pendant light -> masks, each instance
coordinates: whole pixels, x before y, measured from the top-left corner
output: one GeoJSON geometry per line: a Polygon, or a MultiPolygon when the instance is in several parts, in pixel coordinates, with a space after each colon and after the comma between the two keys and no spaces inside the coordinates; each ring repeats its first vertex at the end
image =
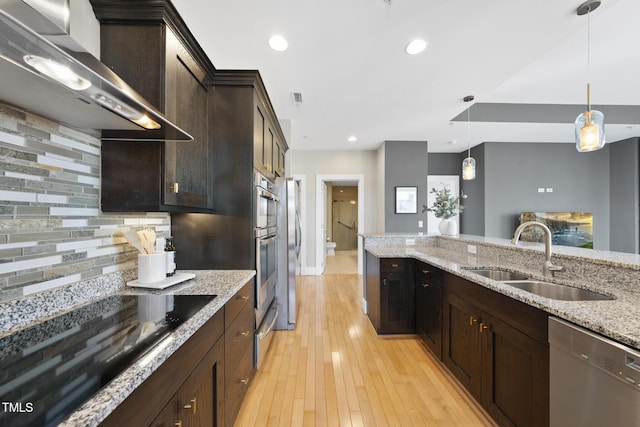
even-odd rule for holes
{"type": "Polygon", "coordinates": [[[590,21],[589,17],[591,12],[599,7],[602,1],[597,0],[589,0],[579,6],[577,10],[578,16],[587,15],[587,67],[588,71],[587,94],[587,111],[579,115],[575,121],[575,131],[576,149],[580,152],[588,152],[598,150],[604,147],[605,143],[604,116],[602,112],[591,109],[590,92],[590,21]]]}
{"type": "MultiPolygon", "coordinates": [[[[474,180],[476,176],[475,163],[476,165],[475,159],[471,157],[470,152],[470,106],[467,110],[468,120],[468,153],[467,157],[463,160],[462,167],[462,176],[463,180],[474,180]]],[[[464,102],[470,102],[474,100],[474,95],[470,95],[463,98],[464,102]]]]}

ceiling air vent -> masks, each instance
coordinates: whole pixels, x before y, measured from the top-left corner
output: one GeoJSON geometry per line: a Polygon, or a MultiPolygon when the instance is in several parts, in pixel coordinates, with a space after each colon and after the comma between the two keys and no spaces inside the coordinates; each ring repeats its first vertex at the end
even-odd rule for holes
{"type": "Polygon", "coordinates": [[[299,92],[291,92],[292,100],[293,104],[297,106],[303,105],[302,104],[302,94],[299,92]]]}

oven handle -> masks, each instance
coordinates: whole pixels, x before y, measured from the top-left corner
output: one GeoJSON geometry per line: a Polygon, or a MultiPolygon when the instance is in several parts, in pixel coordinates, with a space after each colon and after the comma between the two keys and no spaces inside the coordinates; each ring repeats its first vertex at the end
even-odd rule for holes
{"type": "Polygon", "coordinates": [[[258,196],[276,202],[277,202],[278,199],[277,198],[274,194],[266,190],[259,187],[258,188],[259,193],[258,196]]]}
{"type": "Polygon", "coordinates": [[[275,234],[272,235],[264,237],[260,237],[258,238],[260,245],[264,245],[269,243],[273,241],[277,238],[277,235],[275,234]]]}
{"type": "Polygon", "coordinates": [[[274,303],[273,307],[265,317],[272,315],[272,319],[270,319],[267,327],[266,328],[263,321],[263,323],[256,335],[259,341],[263,339],[272,331],[278,317],[279,311],[278,305],[274,303]],[[276,314],[271,315],[273,312],[276,314]]]}

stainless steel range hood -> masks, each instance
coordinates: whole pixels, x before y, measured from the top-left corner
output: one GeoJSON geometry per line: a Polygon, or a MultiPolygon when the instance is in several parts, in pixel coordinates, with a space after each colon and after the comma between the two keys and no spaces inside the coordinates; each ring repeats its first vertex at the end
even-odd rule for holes
{"type": "Polygon", "coordinates": [[[189,134],[172,123],[146,101],[112,71],[89,53],[81,50],[60,25],[37,11],[23,0],[0,0],[0,101],[77,129],[120,130],[117,137],[108,139],[147,141],[169,140],[178,141],[190,141],[194,139],[189,134]]]}

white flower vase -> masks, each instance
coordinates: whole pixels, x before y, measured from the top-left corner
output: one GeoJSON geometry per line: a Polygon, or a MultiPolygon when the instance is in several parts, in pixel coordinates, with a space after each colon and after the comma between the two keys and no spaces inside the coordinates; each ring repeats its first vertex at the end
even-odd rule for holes
{"type": "Polygon", "coordinates": [[[458,235],[458,226],[457,222],[453,219],[450,219],[447,225],[447,235],[454,236],[458,235]]]}
{"type": "Polygon", "coordinates": [[[448,230],[448,224],[450,220],[448,219],[442,218],[438,224],[438,230],[442,235],[446,235],[448,230]]]}
{"type": "Polygon", "coordinates": [[[438,223],[438,229],[441,234],[444,235],[456,236],[458,234],[457,223],[454,219],[444,218],[438,223]]]}

